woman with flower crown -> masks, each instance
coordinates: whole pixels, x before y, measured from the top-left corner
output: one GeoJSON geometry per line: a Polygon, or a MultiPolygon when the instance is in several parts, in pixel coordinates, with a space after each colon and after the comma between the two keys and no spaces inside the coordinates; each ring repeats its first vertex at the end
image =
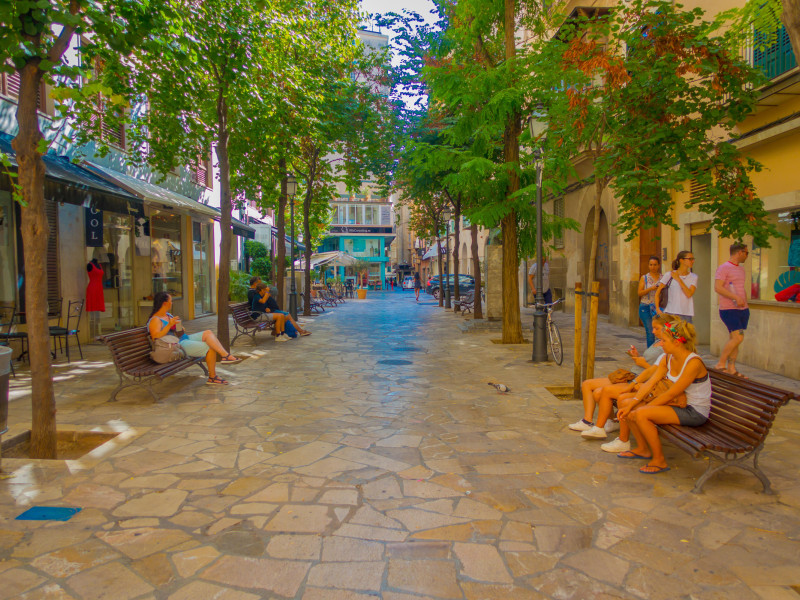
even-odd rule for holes
{"type": "Polygon", "coordinates": [[[665,353],[657,364],[658,368],[649,381],[638,390],[630,402],[626,402],[619,407],[618,418],[627,420],[637,444],[635,449],[619,453],[620,458],[648,460],[648,464],[640,469],[641,474],[655,474],[669,470],[659,438],[657,424],[678,424],[684,426],[699,426],[707,421],[711,406],[711,385],[708,372],[701,358],[695,353],[696,333],[693,325],[677,317],[665,324],[659,335],[665,353]],[[643,407],[641,403],[655,387],[657,383],[665,377],[671,384],[668,389],[655,397],[643,407]],[[685,393],[685,406],[675,405],[677,401],[681,401],[685,393]]]}

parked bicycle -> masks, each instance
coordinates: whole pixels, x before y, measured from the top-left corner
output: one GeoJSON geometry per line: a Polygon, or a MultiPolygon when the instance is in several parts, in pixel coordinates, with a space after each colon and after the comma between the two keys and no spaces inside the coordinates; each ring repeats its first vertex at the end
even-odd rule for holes
{"type": "Polygon", "coordinates": [[[563,361],[563,347],[559,329],[552,318],[552,314],[556,306],[564,301],[563,297],[550,304],[538,304],[535,306],[543,308],[547,314],[546,325],[550,350],[554,360],[557,365],[561,365],[563,361]]]}

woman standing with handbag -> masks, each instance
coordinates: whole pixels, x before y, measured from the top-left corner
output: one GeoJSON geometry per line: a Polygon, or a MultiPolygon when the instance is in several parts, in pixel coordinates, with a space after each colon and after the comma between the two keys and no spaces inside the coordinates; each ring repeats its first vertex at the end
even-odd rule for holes
{"type": "Polygon", "coordinates": [[[671,424],[694,427],[704,424],[708,419],[711,407],[711,385],[708,372],[701,358],[695,353],[696,333],[693,325],[681,319],[676,319],[666,323],[660,334],[666,358],[660,361],[658,368],[650,380],[638,390],[630,402],[620,406],[617,417],[621,420],[627,420],[638,445],[635,449],[618,454],[620,458],[649,459],[647,465],[639,469],[643,474],[654,474],[669,470],[663,452],[656,425],[671,424]],[[660,383],[662,379],[668,380],[668,385],[645,406],[637,406],[660,383]],[[683,398],[685,394],[685,406],[681,406],[683,398]]]}
{"type": "Polygon", "coordinates": [[[646,344],[649,349],[655,342],[655,338],[652,325],[652,318],[656,315],[655,304],[656,294],[661,276],[661,259],[655,256],[650,256],[648,263],[648,272],[641,277],[639,283],[638,294],[640,299],[639,312],[639,316],[645,329],[646,337],[646,344]]]}
{"type": "Polygon", "coordinates": [[[242,361],[226,351],[214,333],[209,330],[193,334],[187,334],[180,325],[181,321],[179,317],[173,315],[168,312],[172,306],[172,297],[166,292],[155,293],[153,310],[147,324],[149,333],[154,345],[154,352],[150,354],[156,362],[170,362],[181,359],[184,355],[192,357],[205,357],[208,368],[209,376],[207,384],[212,385],[224,385],[229,383],[216,375],[215,368],[218,354],[223,357],[220,362],[225,363],[236,363],[242,361]],[[183,355],[173,350],[175,344],[179,345],[183,355]]]}
{"type": "Polygon", "coordinates": [[[669,314],[677,316],[689,323],[692,322],[694,313],[693,298],[699,277],[690,271],[695,259],[691,251],[681,251],[672,264],[672,271],[664,275],[659,282],[655,295],[654,305],[658,315],[669,314]],[[666,303],[663,301],[666,294],[666,303]]]}

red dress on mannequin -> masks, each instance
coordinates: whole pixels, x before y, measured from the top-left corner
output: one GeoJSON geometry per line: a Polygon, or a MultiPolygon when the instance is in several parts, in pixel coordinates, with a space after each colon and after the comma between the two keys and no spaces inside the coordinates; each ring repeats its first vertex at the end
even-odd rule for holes
{"type": "Polygon", "coordinates": [[[90,262],[91,269],[87,272],[89,279],[86,291],[86,305],[85,310],[88,312],[105,312],[105,306],[103,290],[103,277],[104,273],[103,269],[98,267],[90,262]]]}

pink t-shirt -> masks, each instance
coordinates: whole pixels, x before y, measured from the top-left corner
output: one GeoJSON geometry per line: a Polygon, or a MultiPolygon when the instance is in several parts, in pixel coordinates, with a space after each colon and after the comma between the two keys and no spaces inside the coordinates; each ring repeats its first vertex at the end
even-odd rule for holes
{"type": "Polygon", "coordinates": [[[727,261],[719,266],[715,274],[715,280],[720,280],[727,289],[737,295],[745,299],[745,306],[737,306],[733,300],[718,294],[719,298],[719,310],[742,309],[747,308],[745,288],[745,270],[741,265],[737,265],[729,261],[727,261]]]}

